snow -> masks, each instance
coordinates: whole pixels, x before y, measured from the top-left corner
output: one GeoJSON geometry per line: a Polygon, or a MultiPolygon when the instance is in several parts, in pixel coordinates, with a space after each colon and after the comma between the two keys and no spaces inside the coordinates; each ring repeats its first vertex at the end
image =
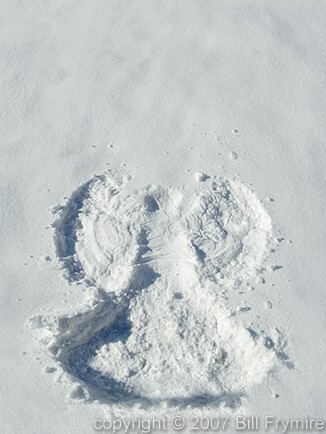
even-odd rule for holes
{"type": "Polygon", "coordinates": [[[0,27],[1,113],[1,183],[0,187],[1,241],[0,305],[1,433],[92,433],[95,419],[169,417],[181,413],[184,417],[247,414],[283,418],[300,417],[323,418],[326,395],[324,338],[326,327],[325,304],[325,138],[324,115],[326,108],[325,58],[326,8],[323,2],[238,1],[136,2],[72,0],[18,2],[3,2],[0,27]],[[142,286],[148,276],[153,278],[139,294],[129,294],[130,284],[142,286]],[[116,342],[100,332],[118,323],[116,342]],[[107,385],[99,377],[109,382],[117,394],[107,392],[107,385]],[[217,229],[219,240],[212,244],[209,239],[217,229]],[[201,214],[209,202],[213,212],[201,214]],[[126,401],[123,391],[136,395],[126,401]],[[225,216],[216,218],[220,207],[225,216]],[[220,256],[223,246],[229,254],[220,256]],[[183,363],[173,356],[175,350],[183,363]],[[130,339],[119,336],[124,331],[130,339]]]}
{"type": "Polygon", "coordinates": [[[133,196],[126,194],[126,181],[113,179],[110,175],[102,175],[93,179],[75,192],[58,214],[58,218],[54,224],[57,255],[69,282],[77,282],[86,288],[90,298],[77,314],[58,317],[58,326],[49,345],[56,347],[55,357],[71,378],[83,384],[90,400],[98,399],[108,403],[119,401],[144,401],[152,403],[165,402],[183,405],[234,405],[234,399],[240,400],[245,391],[264,379],[276,363],[277,349],[271,352],[266,349],[263,337],[255,342],[247,330],[236,323],[230,316],[219,298],[233,289],[235,280],[244,282],[256,274],[263,261],[271,235],[271,220],[256,197],[240,183],[223,180],[214,181],[191,193],[187,190],[151,186],[133,196]]]}

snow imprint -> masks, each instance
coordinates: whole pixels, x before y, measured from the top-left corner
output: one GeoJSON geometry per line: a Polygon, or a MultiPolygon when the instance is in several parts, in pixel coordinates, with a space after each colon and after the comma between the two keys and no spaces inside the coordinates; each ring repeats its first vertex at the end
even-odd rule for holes
{"type": "Polygon", "coordinates": [[[82,285],[89,292],[90,302],[73,316],[59,316],[55,333],[55,356],[65,371],[83,386],[89,398],[109,403],[145,401],[150,404],[165,402],[170,405],[195,406],[223,404],[234,408],[240,404],[242,396],[248,393],[252,386],[263,381],[275,364],[275,354],[261,341],[256,339],[228,313],[220,296],[221,291],[232,288],[236,280],[246,280],[255,275],[262,262],[271,233],[271,220],[255,195],[242,184],[223,179],[202,181],[194,190],[151,186],[133,195],[126,194],[126,181],[118,181],[106,175],[96,177],[78,189],[61,209],[54,225],[56,249],[66,277],[70,282],[82,285]]]}

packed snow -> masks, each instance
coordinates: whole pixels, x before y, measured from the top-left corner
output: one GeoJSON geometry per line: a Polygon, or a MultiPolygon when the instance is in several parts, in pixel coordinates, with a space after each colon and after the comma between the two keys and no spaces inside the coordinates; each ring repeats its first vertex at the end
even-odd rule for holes
{"type": "Polygon", "coordinates": [[[227,405],[240,405],[241,398],[253,385],[262,382],[276,363],[276,353],[268,351],[263,338],[257,340],[231,316],[223,304],[223,299],[238,281],[244,288],[261,267],[272,232],[271,220],[258,199],[242,184],[221,179],[193,190],[152,186],[132,196],[125,194],[124,181],[117,181],[104,174],[91,180],[76,191],[63,207],[58,210],[59,217],[54,224],[57,253],[68,280],[86,287],[90,295],[85,306],[76,315],[59,317],[54,340],[50,345],[62,367],[83,385],[90,399],[97,399],[109,402],[132,400],[136,403],[142,398],[151,403],[163,401],[183,405],[201,405],[209,403],[216,406],[223,402],[227,405]]]}

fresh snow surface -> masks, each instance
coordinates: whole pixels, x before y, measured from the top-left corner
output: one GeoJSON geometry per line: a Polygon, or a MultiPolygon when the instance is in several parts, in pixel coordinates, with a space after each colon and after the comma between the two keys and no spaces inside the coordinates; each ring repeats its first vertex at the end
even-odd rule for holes
{"type": "MultiPolygon", "coordinates": [[[[96,420],[139,420],[183,416],[190,434],[193,417],[230,417],[222,432],[234,433],[237,415],[281,418],[325,418],[326,386],[325,218],[326,152],[325,139],[326,85],[326,3],[321,1],[213,0],[166,1],[70,0],[3,0],[0,14],[1,150],[0,216],[1,220],[0,327],[0,434],[90,434],[96,420]]],[[[273,426],[268,432],[283,432],[273,426]]],[[[138,427],[128,432],[145,432],[138,427]]],[[[165,432],[176,432],[170,425],[165,432]]]]}

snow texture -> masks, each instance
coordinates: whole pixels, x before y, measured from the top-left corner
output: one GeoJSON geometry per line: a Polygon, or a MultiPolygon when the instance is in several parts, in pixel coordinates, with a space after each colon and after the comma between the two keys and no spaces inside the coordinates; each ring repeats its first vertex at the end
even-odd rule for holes
{"type": "MultiPolygon", "coordinates": [[[[150,2],[129,0],[9,0],[1,2],[0,27],[0,116],[1,120],[0,161],[0,344],[0,434],[90,434],[95,420],[185,416],[257,415],[262,420],[268,413],[282,419],[306,417],[324,419],[326,398],[325,215],[326,156],[325,135],[326,91],[326,3],[321,1],[247,0],[154,0],[150,2]]],[[[235,433],[231,425],[226,433],[235,433]]]]}
{"type": "Polygon", "coordinates": [[[92,295],[91,308],[85,308],[74,316],[60,316],[55,335],[56,357],[64,369],[88,389],[89,398],[109,402],[146,400],[149,404],[165,401],[171,405],[218,405],[222,402],[229,406],[239,405],[242,397],[256,384],[262,382],[275,364],[277,356],[266,348],[262,340],[257,341],[229,314],[218,293],[233,288],[235,280],[245,281],[256,274],[262,263],[271,235],[271,219],[256,196],[241,183],[226,180],[208,181],[193,189],[151,186],[132,195],[125,193],[125,180],[116,180],[105,174],[96,177],[79,188],[58,212],[59,216],[54,224],[56,249],[66,277],[71,283],[76,282],[87,287],[92,295]]]}

